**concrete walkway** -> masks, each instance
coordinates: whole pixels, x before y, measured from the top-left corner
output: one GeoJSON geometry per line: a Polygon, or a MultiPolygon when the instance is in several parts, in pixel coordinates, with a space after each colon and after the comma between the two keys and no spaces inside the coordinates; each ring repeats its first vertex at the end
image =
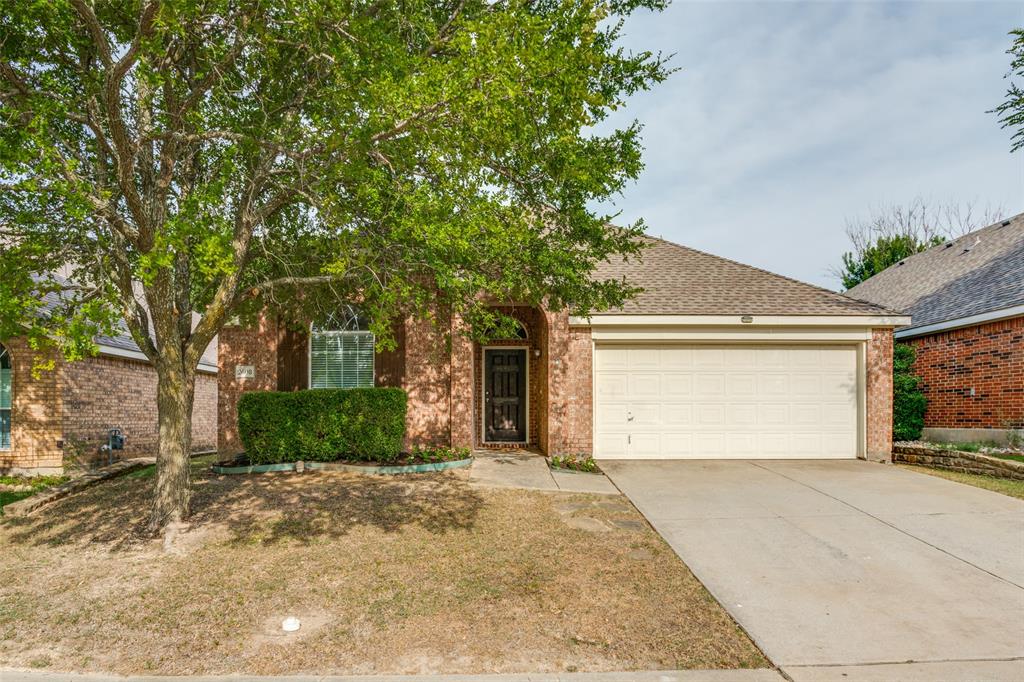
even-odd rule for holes
{"type": "Polygon", "coordinates": [[[794,679],[1024,679],[1024,501],[920,473],[859,461],[697,461],[604,461],[601,466],[768,656],[794,679]],[[878,665],[917,661],[916,666],[886,670],[878,665]]]}
{"type": "Polygon", "coordinates": [[[784,678],[777,672],[769,669],[743,670],[703,670],[582,673],[545,673],[482,675],[426,675],[348,676],[293,676],[259,677],[238,675],[185,677],[141,676],[124,677],[101,675],[84,675],[27,671],[11,671],[0,669],[0,680],[7,682],[178,682],[186,681],[191,682],[784,682],[784,678]]]}
{"type": "Polygon", "coordinates": [[[520,450],[508,451],[474,451],[474,462],[470,470],[469,479],[471,485],[483,487],[515,488],[559,492],[611,494],[621,494],[603,474],[552,470],[542,455],[520,450]]]}

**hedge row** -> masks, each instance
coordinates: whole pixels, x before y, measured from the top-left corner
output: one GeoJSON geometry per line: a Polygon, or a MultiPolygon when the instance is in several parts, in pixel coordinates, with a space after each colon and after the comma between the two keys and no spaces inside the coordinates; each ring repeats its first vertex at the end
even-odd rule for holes
{"type": "Polygon", "coordinates": [[[354,388],[350,389],[318,389],[290,392],[251,392],[243,394],[238,405],[238,425],[240,437],[250,461],[255,464],[301,461],[393,461],[400,456],[404,434],[407,405],[407,394],[399,388],[354,388]]]}

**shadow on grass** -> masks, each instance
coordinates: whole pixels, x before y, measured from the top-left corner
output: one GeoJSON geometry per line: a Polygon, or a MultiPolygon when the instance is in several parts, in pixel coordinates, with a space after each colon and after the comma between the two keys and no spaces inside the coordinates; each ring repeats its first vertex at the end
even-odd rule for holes
{"type": "MultiPolygon", "coordinates": [[[[472,527],[484,501],[477,492],[449,473],[391,476],[372,476],[335,472],[277,473],[228,476],[212,474],[205,463],[193,465],[192,515],[189,520],[190,532],[212,528],[225,529],[231,542],[270,544],[285,542],[311,543],[343,537],[356,527],[372,526],[385,533],[393,533],[409,526],[417,526],[433,534],[472,527]]],[[[114,479],[61,500],[26,517],[0,517],[0,525],[12,543],[34,545],[97,543],[108,545],[110,549],[130,549],[153,539],[145,532],[155,477],[131,475],[114,479]]]]}

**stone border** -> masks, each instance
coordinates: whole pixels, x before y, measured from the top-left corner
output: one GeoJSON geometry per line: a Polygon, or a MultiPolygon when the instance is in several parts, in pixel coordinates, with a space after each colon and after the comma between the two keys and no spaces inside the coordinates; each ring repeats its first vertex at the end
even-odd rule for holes
{"type": "Polygon", "coordinates": [[[297,468],[295,463],[281,463],[257,465],[235,466],[222,466],[216,463],[211,465],[211,470],[215,473],[228,475],[293,471],[297,468]]]}
{"type": "Polygon", "coordinates": [[[63,498],[73,493],[97,484],[102,481],[154,464],[156,460],[152,457],[141,457],[122,460],[108,466],[93,470],[89,472],[64,483],[3,507],[3,514],[11,516],[24,516],[43,506],[63,498]]]}
{"type": "Polygon", "coordinates": [[[298,462],[230,467],[211,465],[214,473],[230,475],[275,472],[301,471],[306,470],[343,471],[375,475],[386,475],[416,473],[428,473],[469,466],[474,462],[472,458],[467,459],[409,465],[391,465],[379,466],[346,464],[341,462],[298,462]]]}
{"type": "Polygon", "coordinates": [[[906,443],[895,443],[893,449],[893,462],[927,466],[966,473],[978,474],[1018,480],[1024,480],[1024,462],[994,457],[982,454],[906,443]]]}
{"type": "Polygon", "coordinates": [[[472,457],[467,459],[407,465],[364,466],[360,465],[347,464],[340,462],[306,462],[305,467],[312,470],[345,471],[369,474],[381,474],[385,475],[409,473],[426,473],[470,466],[473,461],[472,457]]]}

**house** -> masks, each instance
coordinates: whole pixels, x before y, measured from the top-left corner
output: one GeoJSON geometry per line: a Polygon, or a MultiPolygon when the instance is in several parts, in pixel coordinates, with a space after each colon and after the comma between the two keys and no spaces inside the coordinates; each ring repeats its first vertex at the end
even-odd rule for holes
{"type": "Polygon", "coordinates": [[[445,330],[415,318],[397,324],[397,350],[379,352],[357,311],[342,311],[334,320],[296,330],[265,316],[252,326],[229,326],[221,332],[219,349],[219,448],[224,455],[240,451],[235,410],[239,396],[249,390],[290,390],[338,386],[400,386],[408,392],[407,443],[475,447],[529,447],[548,453],[592,453],[599,458],[866,458],[888,461],[891,449],[892,329],[910,321],[881,307],[659,239],[650,238],[641,260],[606,262],[597,274],[602,277],[624,277],[645,290],[621,309],[583,317],[527,305],[500,305],[521,323],[516,337],[479,344],[455,333],[449,347],[443,332],[459,330],[459,319],[448,319],[445,330]]]}
{"type": "MultiPolygon", "coordinates": [[[[121,457],[155,454],[157,442],[156,372],[130,337],[126,335],[97,337],[98,356],[68,363],[51,350],[43,359],[52,359],[55,368],[33,372],[37,354],[23,337],[0,339],[0,473],[35,474],[61,473],[66,466],[106,461],[109,429],[119,428],[125,437],[124,450],[116,454],[121,457]]],[[[215,448],[217,437],[217,387],[215,350],[210,349],[200,363],[196,380],[193,416],[193,445],[197,450],[215,448]]]]}
{"type": "Polygon", "coordinates": [[[847,294],[910,314],[913,322],[896,330],[895,340],[913,345],[918,353],[914,368],[928,401],[924,437],[939,441],[1005,441],[1010,429],[1024,429],[1024,213],[915,254],[852,288],[847,294]]]}

